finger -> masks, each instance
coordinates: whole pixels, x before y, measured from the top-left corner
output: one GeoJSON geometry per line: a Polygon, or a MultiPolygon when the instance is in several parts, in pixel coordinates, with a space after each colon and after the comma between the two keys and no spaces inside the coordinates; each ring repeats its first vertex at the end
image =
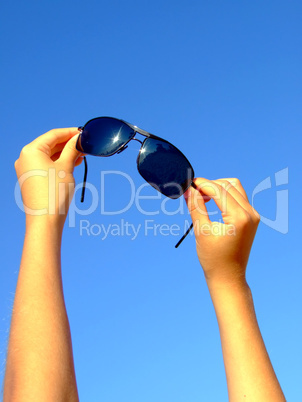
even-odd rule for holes
{"type": "MultiPolygon", "coordinates": [[[[210,221],[205,203],[205,196],[204,195],[198,188],[190,187],[186,192],[184,195],[194,225],[196,221],[199,220],[200,224],[209,223],[210,223],[210,221]]],[[[207,201],[209,197],[206,197],[207,201]]]]}
{"type": "Polygon", "coordinates": [[[222,179],[212,180],[215,182],[226,182],[230,183],[233,187],[235,187],[240,194],[247,200],[248,200],[247,194],[246,193],[239,179],[235,178],[220,178],[222,179]]]}
{"type": "Polygon", "coordinates": [[[241,213],[245,214],[246,212],[231,194],[222,186],[219,183],[205,179],[198,178],[194,180],[196,185],[201,191],[212,199],[213,199],[216,204],[220,210],[222,214],[223,219],[226,224],[233,223],[238,218],[241,213]]]}
{"type": "MultiPolygon", "coordinates": [[[[74,166],[78,166],[82,163],[83,159],[82,153],[75,161],[74,166]]],[[[51,157],[52,160],[55,161],[59,159],[61,155],[61,154],[60,150],[59,152],[54,153],[51,157]]]]}
{"type": "MultiPolygon", "coordinates": [[[[206,203],[210,201],[211,199],[200,190],[198,190],[200,195],[202,196],[204,202],[206,203]]],[[[193,181],[191,185],[193,188],[197,189],[197,188],[194,181],[193,181]]]]}
{"type": "Polygon", "coordinates": [[[230,193],[233,197],[241,206],[243,208],[248,212],[252,211],[251,210],[251,206],[249,203],[248,199],[244,190],[242,186],[240,187],[234,180],[233,183],[230,182],[226,179],[218,179],[220,180],[216,180],[212,181],[214,182],[221,185],[226,191],[230,193]],[[234,183],[236,186],[232,185],[234,183]]]}
{"type": "Polygon", "coordinates": [[[84,156],[80,155],[76,160],[75,162],[75,166],[79,166],[83,161],[84,156]]]}
{"type": "Polygon", "coordinates": [[[55,129],[51,130],[44,134],[36,138],[31,144],[37,147],[38,148],[42,148],[43,152],[48,146],[50,150],[56,146],[58,144],[66,142],[76,134],[80,132],[79,131],[77,127],[71,127],[69,128],[65,128],[55,129]]]}
{"type": "Polygon", "coordinates": [[[66,144],[66,142],[64,142],[62,143],[57,144],[50,150],[50,154],[49,156],[51,157],[56,154],[59,153],[59,155],[65,146],[66,144]]]}
{"type": "Polygon", "coordinates": [[[79,134],[77,134],[72,137],[66,144],[60,155],[59,161],[65,164],[66,169],[73,171],[73,169],[75,165],[76,160],[82,155],[82,153],[76,149],[76,144],[79,134]]]}

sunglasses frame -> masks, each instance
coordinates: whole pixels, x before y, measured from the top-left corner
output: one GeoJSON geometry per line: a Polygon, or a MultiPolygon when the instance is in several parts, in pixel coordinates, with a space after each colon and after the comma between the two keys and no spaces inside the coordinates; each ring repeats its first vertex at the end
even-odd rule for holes
{"type": "MultiPolygon", "coordinates": [[[[133,136],[129,139],[123,144],[114,152],[110,154],[104,155],[93,154],[89,153],[89,155],[97,156],[102,157],[109,157],[122,152],[127,148],[130,141],[135,140],[141,143],[141,146],[136,161],[137,165],[137,169],[140,174],[146,182],[154,188],[165,196],[172,199],[177,199],[186,192],[190,186],[196,189],[196,186],[192,178],[191,182],[184,190],[183,188],[183,193],[179,195],[179,197],[170,197],[164,194],[157,188],[147,181],[142,175],[139,169],[139,160],[144,144],[149,138],[158,140],[168,144],[172,146],[182,155],[189,165],[192,171],[192,175],[194,179],[194,170],[191,164],[184,154],[175,146],[168,141],[160,137],[150,133],[124,120],[111,117],[107,116],[102,116],[91,119],[84,124],[86,125],[77,128],[81,131],[76,144],[76,149],[84,153],[85,153],[81,146],[80,141],[81,134],[84,129],[88,123],[92,121],[104,118],[115,120],[125,124],[133,130],[133,136]],[[146,137],[143,142],[136,138],[135,137],[137,133],[142,135],[146,137]]],[[[82,193],[81,202],[83,202],[84,198],[85,185],[88,171],[86,159],[84,155],[85,170],[84,177],[83,189],[82,193]]],[[[174,247],[177,248],[192,229],[193,222],[188,229],[182,237],[174,247]]]]}

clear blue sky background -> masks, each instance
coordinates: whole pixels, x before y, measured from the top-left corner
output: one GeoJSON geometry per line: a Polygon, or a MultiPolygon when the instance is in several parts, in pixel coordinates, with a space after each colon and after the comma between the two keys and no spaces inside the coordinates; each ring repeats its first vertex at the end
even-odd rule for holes
{"type": "MultiPolygon", "coordinates": [[[[0,9],[1,53],[0,77],[1,89],[2,187],[1,210],[0,332],[1,383],[3,378],[8,331],[24,233],[24,217],[16,203],[14,193],[16,179],[13,165],[23,145],[52,128],[82,125],[91,118],[106,115],[122,118],[170,141],[182,150],[194,167],[196,175],[213,179],[221,177],[239,177],[263,219],[258,231],[248,266],[248,280],[252,289],[260,327],[278,377],[289,401],[301,401],[301,328],[301,212],[298,203],[301,198],[301,174],[302,6],[300,1],[158,0],[146,1],[86,0],[18,1],[2,2],[0,9]]],[[[75,214],[74,227],[65,227],[62,256],[65,296],[72,331],[75,363],[81,401],[132,402],[164,402],[227,401],[227,391],[217,323],[191,236],[175,251],[174,246],[179,237],[140,232],[136,239],[112,234],[102,241],[103,233],[95,236],[100,225],[121,224],[121,219],[136,226],[150,220],[151,227],[156,224],[179,225],[181,234],[188,213],[145,215],[134,205],[125,213],[109,216],[101,213],[101,194],[107,209],[113,211],[126,206],[130,198],[130,185],[124,176],[113,174],[107,176],[101,193],[101,172],[120,171],[131,177],[137,190],[144,182],[135,168],[139,143],[133,142],[123,154],[105,159],[89,157],[89,179],[100,197],[96,211],[89,215],[75,214]],[[84,219],[94,226],[94,233],[81,232],[81,223],[84,219]]],[[[159,211],[164,198],[140,203],[148,211],[159,211]]],[[[91,197],[88,191],[85,206],[79,204],[80,190],[75,194],[75,209],[89,208],[91,197]]],[[[180,206],[179,201],[169,201],[165,208],[173,213],[180,206]]],[[[83,165],[75,171],[77,184],[82,181],[83,165]]],[[[141,194],[156,195],[150,189],[144,188],[141,194]]]]}

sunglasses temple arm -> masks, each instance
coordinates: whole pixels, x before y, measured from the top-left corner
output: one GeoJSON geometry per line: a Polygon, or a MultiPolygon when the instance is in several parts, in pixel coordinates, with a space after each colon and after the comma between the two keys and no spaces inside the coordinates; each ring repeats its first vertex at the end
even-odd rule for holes
{"type": "Polygon", "coordinates": [[[193,227],[193,223],[191,223],[190,227],[188,229],[178,242],[175,246],[175,248],[178,248],[179,246],[190,232],[191,231],[193,227]]]}
{"type": "Polygon", "coordinates": [[[81,198],[81,202],[84,202],[84,200],[86,184],[88,169],[86,157],[85,156],[83,157],[84,163],[84,168],[85,166],[84,172],[84,176],[82,189],[81,198]]]}
{"type": "MultiPolygon", "coordinates": [[[[179,246],[190,232],[191,231],[193,227],[193,223],[191,223],[190,227],[188,229],[182,237],[175,246],[175,248],[178,248],[179,246]]],[[[197,188],[196,184],[192,181],[191,185],[194,189],[198,189],[197,188]]]]}

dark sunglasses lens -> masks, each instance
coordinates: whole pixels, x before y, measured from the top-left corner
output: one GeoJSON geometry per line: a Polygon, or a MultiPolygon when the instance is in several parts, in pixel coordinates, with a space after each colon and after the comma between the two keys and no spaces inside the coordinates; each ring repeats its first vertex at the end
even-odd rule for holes
{"type": "Polygon", "coordinates": [[[144,142],[139,155],[138,164],[138,170],[144,179],[159,191],[170,198],[178,198],[188,189],[194,177],[194,172],[192,166],[183,154],[175,147],[171,144],[164,141],[151,138],[147,138],[144,142]]]}
{"type": "Polygon", "coordinates": [[[104,117],[97,118],[90,121],[85,125],[78,141],[77,149],[84,153],[99,156],[109,156],[115,153],[135,135],[134,131],[126,124],[117,119],[104,117]]]}

